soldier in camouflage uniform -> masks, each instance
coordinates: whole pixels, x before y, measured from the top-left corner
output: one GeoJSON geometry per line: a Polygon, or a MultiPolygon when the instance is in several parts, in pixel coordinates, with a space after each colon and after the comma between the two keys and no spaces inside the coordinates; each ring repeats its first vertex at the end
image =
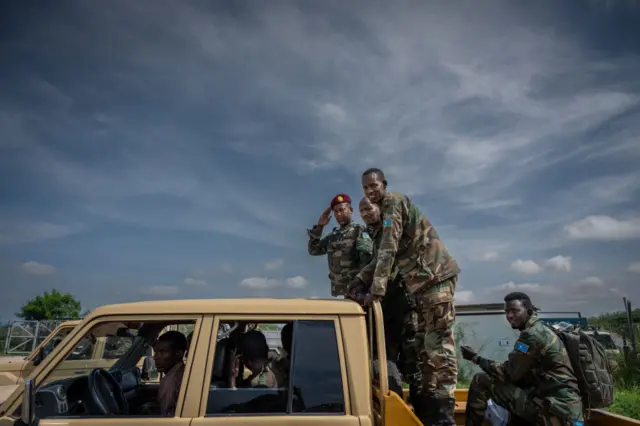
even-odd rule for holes
{"type": "Polygon", "coordinates": [[[420,366],[423,373],[423,392],[416,408],[416,414],[424,424],[443,426],[455,426],[454,416],[457,367],[453,329],[455,319],[454,298],[455,286],[460,269],[457,263],[450,254],[431,223],[419,209],[408,197],[402,194],[387,192],[387,184],[383,172],[378,169],[369,169],[362,174],[362,185],[366,197],[381,208],[383,221],[382,236],[376,259],[363,269],[352,284],[357,288],[359,280],[371,286],[366,303],[383,298],[387,291],[387,284],[395,262],[409,292],[415,296],[418,314],[418,334],[416,341],[420,346],[420,366]]]}
{"type": "MultiPolygon", "coordinates": [[[[421,380],[422,374],[418,366],[418,354],[415,341],[418,323],[414,296],[408,293],[401,276],[394,265],[388,286],[388,291],[382,302],[382,306],[385,328],[385,337],[388,359],[397,364],[405,380],[410,386],[410,394],[412,398],[421,392],[422,384],[421,380]]],[[[360,214],[374,243],[373,248],[373,257],[375,259],[382,235],[382,221],[379,207],[371,202],[365,197],[360,201],[359,208],[360,214]]],[[[364,294],[367,289],[363,288],[356,290],[355,300],[360,299],[360,295],[364,294]]]]}
{"type": "Polygon", "coordinates": [[[373,248],[373,243],[364,226],[352,222],[353,211],[350,197],[345,194],[339,194],[331,201],[330,205],[319,218],[317,225],[308,230],[309,239],[308,246],[309,254],[313,256],[328,255],[329,277],[331,284],[331,295],[335,297],[342,296],[349,297],[347,289],[349,284],[361,269],[370,262],[373,248]],[[330,222],[331,212],[335,215],[336,220],[340,226],[333,229],[331,233],[322,238],[323,228],[330,222]]]}
{"type": "Polygon", "coordinates": [[[554,331],[539,320],[535,308],[526,294],[517,292],[508,294],[504,299],[507,319],[513,329],[520,329],[520,335],[507,361],[500,363],[479,356],[469,346],[461,346],[462,357],[477,364],[483,371],[475,375],[470,386],[466,411],[466,426],[482,426],[489,399],[508,410],[512,416],[525,420],[530,424],[542,426],[582,426],[584,418],[583,406],[578,384],[566,349],[554,331]]]}
{"type": "MultiPolygon", "coordinates": [[[[276,388],[278,385],[276,374],[272,371],[268,357],[269,348],[266,338],[263,333],[258,330],[252,330],[242,336],[239,345],[240,356],[248,370],[245,370],[242,376],[235,379],[238,387],[257,387],[276,388]]],[[[237,359],[232,376],[234,378],[238,376],[239,368],[239,359],[237,359]]]]}

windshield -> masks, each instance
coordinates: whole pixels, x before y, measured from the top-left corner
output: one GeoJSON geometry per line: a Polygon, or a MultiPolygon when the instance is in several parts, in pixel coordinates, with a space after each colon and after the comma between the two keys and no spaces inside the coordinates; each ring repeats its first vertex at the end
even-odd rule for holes
{"type": "Polygon", "coordinates": [[[48,356],[63,339],[72,331],[74,327],[62,327],[59,331],[53,338],[48,341],[46,345],[43,346],[43,353],[44,357],[48,356]]]}
{"type": "Polygon", "coordinates": [[[463,386],[468,386],[474,374],[481,370],[474,364],[462,361],[461,356],[460,345],[469,345],[484,357],[500,362],[507,359],[519,334],[518,330],[513,330],[506,320],[504,312],[497,311],[486,314],[477,314],[462,312],[458,312],[456,316],[455,330],[458,359],[458,385],[463,386]]]}
{"type": "Polygon", "coordinates": [[[601,334],[600,333],[592,335],[595,339],[599,343],[606,349],[617,349],[617,347],[611,335],[609,334],[601,334]]]}

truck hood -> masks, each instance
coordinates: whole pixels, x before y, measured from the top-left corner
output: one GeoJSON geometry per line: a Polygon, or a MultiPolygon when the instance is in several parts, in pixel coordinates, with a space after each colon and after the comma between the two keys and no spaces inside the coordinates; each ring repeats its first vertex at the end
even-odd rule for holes
{"type": "Polygon", "coordinates": [[[24,364],[24,361],[25,363],[27,357],[23,356],[8,356],[6,357],[0,357],[0,368],[1,370],[4,365],[12,365],[11,368],[15,368],[16,363],[17,364],[24,364]]]}

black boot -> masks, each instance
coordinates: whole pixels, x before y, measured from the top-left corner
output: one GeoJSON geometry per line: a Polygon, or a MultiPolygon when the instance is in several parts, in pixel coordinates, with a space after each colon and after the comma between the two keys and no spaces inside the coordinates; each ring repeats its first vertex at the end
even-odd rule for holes
{"type": "Polygon", "coordinates": [[[416,417],[421,421],[424,426],[429,426],[434,425],[437,418],[438,410],[437,401],[421,393],[410,393],[410,401],[413,406],[416,417]]]}
{"type": "Polygon", "coordinates": [[[438,399],[436,404],[437,408],[437,412],[435,422],[434,420],[433,426],[456,426],[455,418],[454,414],[455,410],[455,398],[449,398],[447,399],[438,399]]]}

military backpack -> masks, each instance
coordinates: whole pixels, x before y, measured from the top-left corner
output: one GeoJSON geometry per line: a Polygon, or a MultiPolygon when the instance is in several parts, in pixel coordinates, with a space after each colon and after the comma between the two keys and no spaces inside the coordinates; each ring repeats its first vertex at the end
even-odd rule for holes
{"type": "Polygon", "coordinates": [[[576,376],[583,403],[585,409],[600,409],[609,407],[613,402],[614,391],[612,371],[604,347],[591,336],[579,329],[561,331],[551,327],[563,343],[568,353],[572,367],[576,376]]]}

